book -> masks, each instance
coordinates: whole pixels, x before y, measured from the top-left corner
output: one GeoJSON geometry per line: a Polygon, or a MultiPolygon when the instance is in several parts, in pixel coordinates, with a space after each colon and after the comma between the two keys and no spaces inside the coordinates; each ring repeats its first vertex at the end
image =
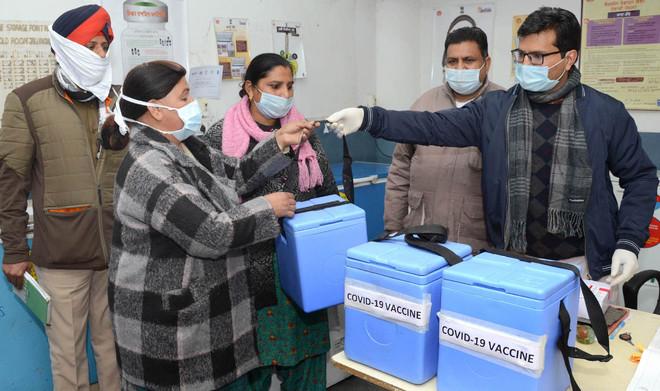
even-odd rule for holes
{"type": "Polygon", "coordinates": [[[608,326],[608,333],[610,336],[614,332],[627,316],[629,312],[629,310],[625,308],[622,308],[611,306],[606,311],[604,314],[607,326],[608,326]]]}
{"type": "Polygon", "coordinates": [[[14,287],[14,292],[26,305],[33,313],[44,325],[50,325],[51,305],[51,298],[49,294],[43,290],[43,289],[29,271],[24,272],[24,283],[23,288],[19,290],[14,287]]]}

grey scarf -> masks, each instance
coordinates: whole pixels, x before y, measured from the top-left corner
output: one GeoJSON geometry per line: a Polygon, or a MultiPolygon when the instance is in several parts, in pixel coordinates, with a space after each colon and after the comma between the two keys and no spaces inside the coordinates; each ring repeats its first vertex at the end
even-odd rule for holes
{"type": "Polygon", "coordinates": [[[577,113],[575,87],[580,83],[580,72],[573,67],[565,85],[554,93],[529,93],[521,89],[512,107],[507,120],[508,172],[509,201],[508,214],[510,224],[505,233],[506,247],[518,252],[525,252],[527,247],[526,226],[531,179],[532,157],[533,114],[529,100],[538,103],[546,103],[562,98],[557,132],[555,136],[549,190],[547,231],[556,235],[584,237],[584,215],[591,188],[592,174],[586,143],[586,137],[577,113]]]}

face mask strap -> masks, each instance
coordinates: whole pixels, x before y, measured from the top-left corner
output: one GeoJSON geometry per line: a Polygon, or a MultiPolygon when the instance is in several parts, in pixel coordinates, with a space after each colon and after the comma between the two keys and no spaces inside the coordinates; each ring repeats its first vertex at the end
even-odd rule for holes
{"type": "Polygon", "coordinates": [[[567,57],[563,57],[562,59],[553,65],[549,67],[548,68],[548,69],[552,69],[558,65],[562,62],[567,59],[567,57]]]}
{"type": "MultiPolygon", "coordinates": [[[[153,127],[146,124],[142,122],[132,119],[124,117],[119,104],[122,99],[135,104],[144,106],[161,107],[166,109],[175,110],[166,106],[161,105],[148,102],[141,101],[127,96],[123,94],[123,89],[120,90],[119,94],[113,90],[118,97],[115,103],[115,122],[118,124],[121,135],[125,135],[128,131],[128,127],[127,122],[138,124],[143,126],[153,128],[153,127]]],[[[157,129],[155,129],[162,133],[166,133],[157,129]]]]}
{"type": "Polygon", "coordinates": [[[178,111],[176,110],[178,109],[167,106],[155,103],[142,101],[123,95],[123,92],[122,92],[119,99],[123,99],[127,101],[135,104],[149,107],[153,107],[166,109],[172,111],[178,111]]]}
{"type": "MultiPolygon", "coordinates": [[[[552,69],[562,62],[563,61],[567,59],[566,55],[564,58],[563,58],[551,67],[548,68],[548,70],[552,69]]],[[[557,79],[552,79],[555,80],[560,80],[562,78],[566,71],[566,69],[564,69],[561,74],[557,79]]]]}
{"type": "Polygon", "coordinates": [[[115,121],[119,127],[119,131],[122,136],[128,133],[129,128],[127,122],[135,123],[140,125],[147,126],[144,124],[139,121],[124,117],[120,107],[120,102],[122,99],[130,102],[132,98],[124,96],[122,90],[118,93],[113,89],[118,98],[115,103],[115,109],[113,110],[115,117],[115,121]]]}
{"type": "Polygon", "coordinates": [[[485,67],[486,61],[487,58],[484,58],[482,66],[479,68],[479,72],[480,71],[485,67]]]}

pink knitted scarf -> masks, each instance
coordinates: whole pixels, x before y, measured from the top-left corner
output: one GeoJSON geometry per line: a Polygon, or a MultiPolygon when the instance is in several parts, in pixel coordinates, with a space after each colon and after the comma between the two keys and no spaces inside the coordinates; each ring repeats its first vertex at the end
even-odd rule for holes
{"type": "MultiPolygon", "coordinates": [[[[222,150],[226,155],[239,158],[246,155],[251,138],[259,142],[267,138],[271,133],[260,129],[250,112],[248,97],[244,96],[242,100],[230,108],[225,115],[222,136],[222,150]]],[[[308,141],[298,145],[291,146],[295,152],[300,147],[298,160],[299,174],[298,183],[300,191],[305,192],[323,183],[323,176],[318,162],[316,153],[308,141]]],[[[288,122],[306,119],[293,106],[289,113],[284,117],[280,119],[281,127],[285,126],[288,122]]]]}

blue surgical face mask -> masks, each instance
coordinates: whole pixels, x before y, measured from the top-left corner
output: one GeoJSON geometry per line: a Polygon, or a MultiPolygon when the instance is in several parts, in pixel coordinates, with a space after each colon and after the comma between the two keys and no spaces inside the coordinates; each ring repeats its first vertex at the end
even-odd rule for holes
{"type": "Polygon", "coordinates": [[[484,65],[478,69],[455,69],[444,67],[445,79],[453,91],[461,95],[469,95],[475,92],[481,87],[482,83],[480,80],[480,72],[484,65]]]}
{"type": "Polygon", "coordinates": [[[151,128],[163,134],[168,134],[180,141],[184,141],[191,136],[197,136],[201,135],[202,115],[201,109],[196,99],[180,108],[174,108],[159,104],[137,100],[121,94],[115,105],[115,122],[119,125],[120,129],[124,129],[124,134],[127,129],[125,122],[131,122],[140,124],[151,128]],[[121,114],[119,102],[122,99],[132,103],[144,106],[157,107],[169,110],[176,111],[183,123],[183,128],[173,131],[164,131],[138,121],[123,117],[121,114]]]}
{"type": "Polygon", "coordinates": [[[202,121],[202,115],[201,108],[197,100],[194,100],[180,108],[168,108],[171,110],[176,110],[178,115],[183,122],[183,126],[181,129],[171,132],[163,132],[171,135],[180,141],[183,141],[191,136],[198,136],[202,135],[201,129],[202,121]]]}
{"type": "Polygon", "coordinates": [[[277,119],[282,118],[288,114],[293,105],[293,97],[288,98],[284,98],[271,94],[262,91],[257,89],[261,94],[260,102],[256,102],[257,108],[261,114],[270,119],[277,119]]]}
{"type": "Polygon", "coordinates": [[[555,80],[549,78],[548,76],[549,70],[562,63],[566,58],[559,61],[551,67],[534,65],[527,65],[520,63],[515,63],[515,74],[516,80],[524,90],[535,92],[543,92],[548,91],[555,87],[563,76],[566,70],[555,80]]]}

